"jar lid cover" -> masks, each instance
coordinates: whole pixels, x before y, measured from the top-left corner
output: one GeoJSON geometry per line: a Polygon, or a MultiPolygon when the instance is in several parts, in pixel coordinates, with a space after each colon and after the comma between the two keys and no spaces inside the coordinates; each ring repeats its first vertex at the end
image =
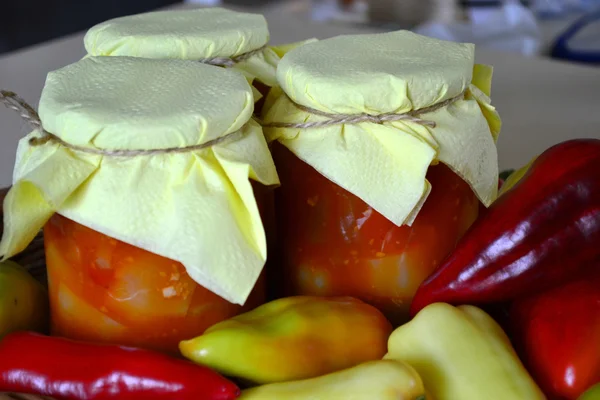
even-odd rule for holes
{"type": "Polygon", "coordinates": [[[39,112],[44,128],[70,144],[108,149],[157,149],[197,145],[213,140],[241,128],[251,118],[254,108],[252,91],[248,82],[242,75],[231,70],[183,60],[149,59],[126,57],[90,57],[48,74],[39,105],[39,112]]]}
{"type": "Polygon", "coordinates": [[[267,44],[269,40],[269,33],[266,20],[262,15],[256,14],[236,12],[221,8],[202,8],[190,10],[173,10],[152,12],[117,18],[98,24],[89,30],[84,39],[85,47],[89,55],[120,56],[131,56],[151,58],[175,58],[195,60],[210,57],[234,57],[258,49],[267,44]]]}
{"type": "Polygon", "coordinates": [[[357,113],[377,114],[394,112],[399,113],[430,106],[458,95],[466,89],[471,81],[474,59],[474,45],[444,41],[423,36],[407,31],[398,31],[382,34],[356,35],[341,36],[300,46],[286,54],[280,62],[277,73],[278,82],[289,97],[296,103],[325,112],[344,113],[352,114],[357,113]]]}

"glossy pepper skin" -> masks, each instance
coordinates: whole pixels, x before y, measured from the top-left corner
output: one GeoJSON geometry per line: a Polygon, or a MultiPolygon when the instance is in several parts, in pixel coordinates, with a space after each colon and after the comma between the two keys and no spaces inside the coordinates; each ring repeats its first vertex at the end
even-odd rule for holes
{"type": "Polygon", "coordinates": [[[425,395],[425,390],[421,379],[414,369],[407,364],[391,360],[379,360],[369,362],[344,370],[310,379],[290,382],[275,383],[244,390],[240,400],[342,400],[433,400],[433,398],[425,395]]]}
{"type": "Polygon", "coordinates": [[[216,370],[228,376],[234,376],[250,382],[261,384],[311,378],[357,365],[363,362],[379,359],[385,354],[388,338],[393,328],[382,313],[372,306],[351,297],[322,297],[299,296],[279,299],[215,325],[199,337],[180,343],[180,350],[185,357],[216,370]]]}
{"type": "Polygon", "coordinates": [[[387,359],[400,360],[414,367],[423,380],[425,386],[437,400],[480,400],[484,399],[503,400],[540,400],[546,398],[520,361],[504,331],[488,314],[475,306],[464,306],[456,307],[443,303],[435,303],[425,308],[410,322],[397,328],[389,338],[387,359]]]}
{"type": "Polygon", "coordinates": [[[228,400],[238,398],[240,391],[236,386],[215,372],[205,368],[152,351],[108,345],[99,345],[73,341],[55,337],[50,337],[28,332],[20,332],[7,335],[0,343],[0,392],[12,392],[45,395],[61,400],[102,400],[106,399],[149,400],[155,399],[186,400],[228,400]]]}
{"type": "MultiPolygon", "coordinates": [[[[594,274],[535,295],[513,302],[510,312],[514,340],[524,362],[540,386],[551,399],[562,399],[575,400],[593,385],[600,382],[600,271],[594,274]]],[[[600,270],[600,264],[596,264],[596,268],[600,270]]]]}
{"type": "Polygon", "coordinates": [[[508,301],[556,286],[585,272],[596,267],[595,263],[600,261],[600,165],[600,139],[579,139],[565,142],[552,147],[537,157],[520,180],[498,198],[465,235],[455,250],[430,277],[425,280],[419,288],[411,306],[411,316],[427,305],[436,302],[444,302],[454,304],[480,304],[508,301]]]}

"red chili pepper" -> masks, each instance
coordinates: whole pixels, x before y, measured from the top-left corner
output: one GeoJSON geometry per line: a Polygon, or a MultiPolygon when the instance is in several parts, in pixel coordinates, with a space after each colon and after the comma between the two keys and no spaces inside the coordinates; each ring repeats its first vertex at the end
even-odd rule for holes
{"type": "Polygon", "coordinates": [[[521,357],[532,375],[545,393],[552,399],[561,399],[575,400],[594,384],[600,382],[600,308],[600,272],[595,274],[536,295],[516,301],[512,305],[510,313],[513,336],[521,357]]]}
{"type": "Polygon", "coordinates": [[[600,260],[600,139],[580,139],[564,142],[549,149],[539,156],[519,182],[496,200],[471,228],[459,243],[455,250],[429,278],[424,281],[417,291],[411,307],[412,316],[430,303],[441,302],[456,304],[480,304],[509,301],[522,296],[556,286],[588,270],[595,268],[595,263],[600,260]]]}
{"type": "Polygon", "coordinates": [[[106,399],[149,400],[155,399],[186,400],[226,400],[238,398],[240,391],[236,385],[210,369],[154,352],[146,350],[109,345],[84,343],[56,337],[50,337],[32,333],[20,332],[5,336],[0,342],[0,391],[45,395],[64,400],[102,400],[106,399]]]}

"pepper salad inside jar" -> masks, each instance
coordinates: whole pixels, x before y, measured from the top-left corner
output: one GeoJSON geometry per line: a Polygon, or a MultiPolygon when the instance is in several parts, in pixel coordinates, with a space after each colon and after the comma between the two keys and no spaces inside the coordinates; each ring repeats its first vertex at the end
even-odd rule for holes
{"type": "Polygon", "coordinates": [[[40,101],[39,114],[45,131],[36,130],[20,142],[15,170],[15,182],[5,201],[5,226],[0,252],[5,259],[25,249],[40,229],[44,228],[51,311],[52,334],[69,338],[136,346],[177,353],[179,341],[201,334],[207,327],[265,302],[264,280],[259,278],[266,260],[266,237],[253,187],[278,184],[278,177],[260,125],[251,118],[255,104],[249,82],[238,72],[190,61],[125,57],[89,57],[49,74],[40,101]]]}
{"type": "Polygon", "coordinates": [[[263,114],[263,127],[272,147],[282,186],[276,190],[277,229],[282,267],[274,283],[281,289],[280,295],[354,296],[377,306],[395,325],[407,321],[410,302],[418,286],[445,258],[477,217],[480,203],[488,207],[497,195],[498,170],[496,142],[500,127],[499,117],[490,103],[491,67],[474,64],[474,46],[466,44],[446,42],[401,31],[374,35],[343,36],[307,44],[292,50],[282,58],[277,73],[281,94],[263,114]]]}

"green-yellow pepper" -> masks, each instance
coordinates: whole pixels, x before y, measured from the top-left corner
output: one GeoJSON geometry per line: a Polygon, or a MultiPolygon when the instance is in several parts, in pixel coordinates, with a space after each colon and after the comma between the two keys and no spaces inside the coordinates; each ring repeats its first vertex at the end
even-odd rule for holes
{"type": "Polygon", "coordinates": [[[349,297],[330,298],[322,297],[299,296],[272,301],[253,310],[217,324],[210,328],[202,336],[180,343],[180,350],[184,356],[195,362],[212,368],[225,375],[237,377],[250,382],[262,384],[311,378],[357,365],[367,361],[381,359],[386,352],[387,340],[393,327],[377,309],[359,300],[349,297]]]}
{"type": "Polygon", "coordinates": [[[43,332],[47,330],[49,313],[48,306],[48,294],[44,287],[29,274],[24,268],[13,262],[9,261],[0,263],[0,338],[8,333],[21,330],[27,330],[43,332]]]}
{"type": "Polygon", "coordinates": [[[577,399],[578,400],[600,400],[600,383],[598,383],[590,388],[577,399]]]}
{"type": "Polygon", "coordinates": [[[343,400],[432,400],[432,397],[426,397],[422,381],[413,368],[404,363],[392,360],[378,360],[365,363],[358,366],[315,378],[291,382],[275,383],[250,389],[243,391],[238,400],[343,400]]]}
{"type": "Polygon", "coordinates": [[[472,306],[454,307],[444,303],[434,303],[421,310],[412,321],[396,329],[389,338],[388,353],[384,358],[404,361],[416,369],[427,388],[437,400],[480,400],[484,399],[505,400],[532,400],[545,399],[544,395],[521,363],[504,331],[492,318],[479,308],[472,306]]]}

